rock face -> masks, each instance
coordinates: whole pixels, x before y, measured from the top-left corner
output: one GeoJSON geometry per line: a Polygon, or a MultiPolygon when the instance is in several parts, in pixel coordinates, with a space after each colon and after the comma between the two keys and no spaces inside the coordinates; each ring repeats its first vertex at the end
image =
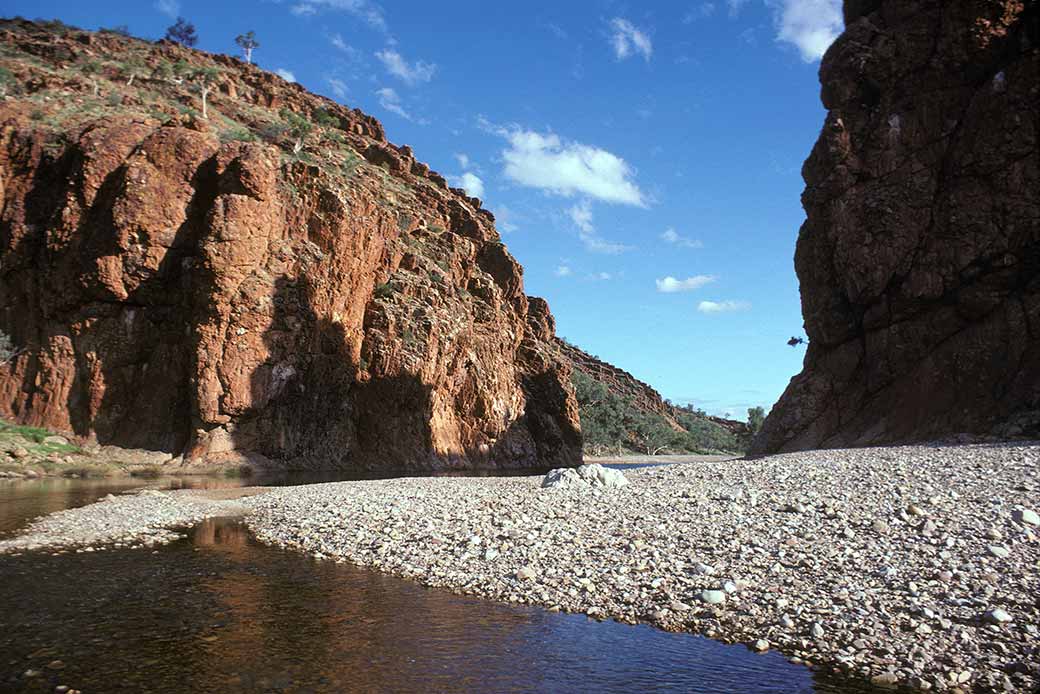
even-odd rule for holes
{"type": "Polygon", "coordinates": [[[1040,123],[1040,35],[1037,4],[1013,0],[974,2],[846,0],[846,31],[828,51],[821,66],[822,99],[828,113],[822,133],[803,169],[807,219],[800,231],[795,258],[809,347],[802,372],[792,380],[753,444],[756,453],[935,439],[958,433],[1010,435],[1040,433],[1040,180],[1037,136],[1040,123]]]}
{"type": "Polygon", "coordinates": [[[238,60],[109,34],[95,34],[16,21],[0,23],[0,40],[11,75],[0,109],[0,327],[24,352],[0,368],[0,416],[109,444],[168,451],[192,460],[247,460],[305,467],[364,468],[483,466],[568,466],[580,463],[580,431],[568,366],[556,355],[548,306],[523,294],[522,269],[501,243],[489,212],[414,158],[409,147],[388,143],[378,122],[238,60]],[[198,115],[197,68],[216,69],[206,119],[198,115]],[[315,123],[309,133],[292,130],[293,113],[315,123]]]}

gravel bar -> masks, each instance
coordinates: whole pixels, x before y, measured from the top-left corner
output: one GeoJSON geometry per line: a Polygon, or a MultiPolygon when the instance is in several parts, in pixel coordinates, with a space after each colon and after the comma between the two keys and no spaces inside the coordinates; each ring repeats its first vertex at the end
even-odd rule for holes
{"type": "Polygon", "coordinates": [[[255,496],[230,500],[190,490],[167,492],[147,490],[56,513],[32,523],[24,535],[0,543],[0,553],[53,547],[150,546],[178,538],[177,530],[209,517],[241,515],[260,540],[326,559],[351,562],[458,592],[630,622],[649,622],[667,630],[692,632],[762,651],[775,648],[797,662],[830,669],[883,686],[947,692],[1034,691],[1040,677],[1040,445],[921,446],[804,452],[751,460],[709,460],[624,471],[630,483],[619,488],[541,488],[541,478],[413,478],[268,488],[255,496]]]}
{"type": "Polygon", "coordinates": [[[173,541],[183,536],[178,530],[193,526],[206,518],[243,515],[249,508],[235,501],[207,499],[202,495],[178,491],[164,492],[146,489],[135,493],[116,495],[110,494],[99,502],[50,514],[31,523],[23,534],[0,542],[0,555],[30,550],[78,548],[78,551],[93,551],[97,545],[120,547],[149,547],[173,541]]]}
{"type": "Polygon", "coordinates": [[[618,488],[540,489],[541,478],[418,478],[336,483],[276,489],[242,501],[253,508],[245,520],[262,541],[401,575],[429,585],[503,601],[532,604],[626,622],[649,622],[668,630],[692,632],[759,650],[777,649],[795,661],[827,668],[883,686],[935,691],[1032,691],[1040,681],[1040,533],[1035,512],[1040,508],[1040,445],[984,445],[899,447],[805,452],[751,460],[693,462],[624,472],[631,484],[618,488]]]}

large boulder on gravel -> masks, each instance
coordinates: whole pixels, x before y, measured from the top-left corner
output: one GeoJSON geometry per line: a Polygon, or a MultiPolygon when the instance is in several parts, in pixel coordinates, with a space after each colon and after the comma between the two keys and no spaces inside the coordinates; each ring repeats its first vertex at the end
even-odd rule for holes
{"type": "Polygon", "coordinates": [[[542,488],[571,487],[619,487],[627,485],[628,481],[620,471],[604,467],[599,464],[589,464],[574,468],[552,469],[543,479],[542,488]]]}

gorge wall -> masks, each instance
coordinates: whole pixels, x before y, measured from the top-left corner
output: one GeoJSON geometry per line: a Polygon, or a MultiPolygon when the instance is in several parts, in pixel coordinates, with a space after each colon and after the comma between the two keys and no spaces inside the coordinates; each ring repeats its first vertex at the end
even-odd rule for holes
{"type": "Polygon", "coordinates": [[[802,372],[792,380],[754,442],[754,453],[929,440],[960,433],[1040,436],[1040,184],[1038,144],[1040,117],[1040,35],[1037,4],[1013,0],[846,0],[846,30],[825,55],[820,70],[823,103],[828,112],[820,137],[804,166],[806,221],[799,232],[795,260],[809,345],[802,372]]]}
{"type": "Polygon", "coordinates": [[[390,144],[378,122],[237,59],[200,53],[175,44],[14,20],[0,24],[4,98],[0,105],[0,327],[21,351],[0,368],[0,416],[106,444],[166,451],[190,461],[249,461],[259,465],[372,469],[475,466],[546,467],[580,463],[581,435],[568,365],[557,356],[549,307],[524,295],[521,268],[501,243],[491,212],[414,158],[409,147],[390,144]],[[205,118],[200,91],[208,89],[205,118]]]}

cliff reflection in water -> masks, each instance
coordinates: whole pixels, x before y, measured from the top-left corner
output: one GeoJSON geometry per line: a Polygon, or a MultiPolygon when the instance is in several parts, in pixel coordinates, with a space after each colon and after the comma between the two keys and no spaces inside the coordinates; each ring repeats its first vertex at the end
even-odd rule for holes
{"type": "Polygon", "coordinates": [[[238,521],[217,519],[202,523],[183,540],[157,550],[122,550],[54,555],[38,553],[0,558],[0,691],[51,692],[60,684],[90,692],[128,691],[177,692],[493,692],[630,691],[774,694],[859,691],[847,682],[829,683],[775,654],[755,655],[742,646],[728,646],[688,635],[669,634],[644,626],[635,627],[455,595],[375,572],[259,545],[238,521]]]}

